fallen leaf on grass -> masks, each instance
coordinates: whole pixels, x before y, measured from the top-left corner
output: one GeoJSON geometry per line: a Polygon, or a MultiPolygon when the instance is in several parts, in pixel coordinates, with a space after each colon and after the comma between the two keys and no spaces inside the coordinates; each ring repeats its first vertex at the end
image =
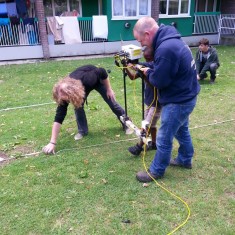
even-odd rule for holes
{"type": "Polygon", "coordinates": [[[88,172],[86,171],[81,171],[79,175],[80,178],[87,178],[88,176],[88,172]]]}
{"type": "Polygon", "coordinates": [[[80,184],[84,184],[84,182],[83,181],[79,181],[76,183],[80,184]]]}
{"type": "Polygon", "coordinates": [[[109,182],[105,179],[102,179],[102,182],[105,184],[109,182]]]}
{"type": "Polygon", "coordinates": [[[1,174],[2,177],[9,177],[11,175],[7,174],[9,175],[1,174]]]}

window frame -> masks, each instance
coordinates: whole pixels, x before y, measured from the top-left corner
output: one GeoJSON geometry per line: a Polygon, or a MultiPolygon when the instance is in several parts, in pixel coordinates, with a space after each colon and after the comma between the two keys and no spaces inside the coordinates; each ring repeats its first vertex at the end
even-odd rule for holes
{"type": "Polygon", "coordinates": [[[139,1],[141,0],[136,0],[137,2],[137,12],[136,16],[125,16],[125,0],[121,0],[123,4],[122,15],[120,16],[114,16],[114,0],[112,0],[112,20],[133,20],[140,19],[142,17],[146,16],[150,16],[151,14],[151,0],[146,0],[148,1],[148,5],[147,14],[145,15],[139,15],[139,1]]]}
{"type": "MultiPolygon", "coordinates": [[[[51,1],[52,11],[52,16],[55,16],[55,1],[53,0],[49,0],[51,1]]],[[[79,8],[80,14],[79,12],[79,17],[82,17],[82,5],[80,4],[82,4],[81,0],[77,0],[79,1],[79,8]]],[[[66,0],[67,6],[67,11],[71,11],[70,6],[69,0],[66,0]]]]}
{"type": "MultiPolygon", "coordinates": [[[[207,11],[208,9],[208,0],[205,0],[205,6],[204,11],[198,11],[198,0],[196,0],[195,5],[195,13],[200,12],[210,12],[212,11],[207,11]]],[[[213,11],[211,12],[216,12],[217,8],[217,4],[218,0],[212,0],[214,1],[213,4],[213,11]]]]}
{"type": "Polygon", "coordinates": [[[166,14],[160,14],[159,12],[159,18],[178,18],[191,17],[190,12],[191,4],[191,0],[188,0],[188,12],[186,13],[180,13],[181,9],[181,4],[182,0],[179,0],[178,7],[179,5],[178,10],[178,14],[170,15],[168,14],[169,10],[169,1],[171,0],[165,0],[167,1],[166,8],[166,14]]]}

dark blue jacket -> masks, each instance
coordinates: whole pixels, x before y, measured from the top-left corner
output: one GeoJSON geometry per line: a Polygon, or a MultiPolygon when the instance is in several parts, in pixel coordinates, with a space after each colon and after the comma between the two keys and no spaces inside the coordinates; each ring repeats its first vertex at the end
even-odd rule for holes
{"type": "Polygon", "coordinates": [[[158,98],[159,102],[163,105],[171,103],[183,103],[192,99],[198,94],[200,90],[200,86],[197,80],[197,77],[195,63],[191,52],[188,46],[181,40],[181,36],[173,26],[169,26],[161,25],[158,30],[155,36],[153,41],[154,57],[154,62],[152,68],[147,71],[147,77],[150,83],[154,86],[158,88],[158,98]]]}

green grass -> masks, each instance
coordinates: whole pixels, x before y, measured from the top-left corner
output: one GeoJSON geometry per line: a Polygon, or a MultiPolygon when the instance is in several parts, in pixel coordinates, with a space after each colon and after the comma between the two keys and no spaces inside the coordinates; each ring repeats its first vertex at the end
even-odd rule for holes
{"type": "MultiPolygon", "coordinates": [[[[135,180],[135,173],[144,168],[141,157],[132,157],[126,149],[137,142],[134,135],[125,136],[118,121],[96,92],[90,94],[86,110],[89,126],[89,135],[76,143],[73,138],[77,130],[72,106],[70,107],[59,137],[56,155],[47,156],[39,154],[25,158],[25,154],[41,151],[42,147],[48,143],[56,106],[53,102],[51,92],[54,83],[77,67],[86,64],[99,65],[111,70],[110,79],[118,101],[124,107],[124,97],[122,71],[113,65],[113,57],[97,59],[62,61],[50,61],[32,64],[0,66],[0,153],[9,157],[13,156],[17,159],[0,168],[0,234],[38,234],[143,234],[167,234],[184,222],[187,216],[187,210],[182,202],[163,190],[153,182],[146,188],[135,180]],[[41,106],[25,107],[34,104],[46,104],[41,106]],[[23,107],[18,109],[4,110],[15,107],[23,107]],[[123,223],[128,219],[132,223],[123,223]]],[[[235,230],[235,158],[235,121],[235,47],[217,47],[221,63],[215,85],[209,85],[208,79],[201,83],[201,90],[196,108],[190,118],[190,127],[195,149],[195,154],[192,170],[179,169],[170,167],[166,170],[165,178],[158,182],[188,203],[191,211],[190,220],[175,234],[220,234],[233,235],[235,230]]],[[[135,82],[127,80],[128,114],[138,126],[141,122],[141,84],[139,79],[135,82]]],[[[145,160],[148,167],[155,154],[152,150],[146,154],[145,160]]],[[[177,144],[175,141],[173,152],[174,157],[177,151],[177,144]]]]}

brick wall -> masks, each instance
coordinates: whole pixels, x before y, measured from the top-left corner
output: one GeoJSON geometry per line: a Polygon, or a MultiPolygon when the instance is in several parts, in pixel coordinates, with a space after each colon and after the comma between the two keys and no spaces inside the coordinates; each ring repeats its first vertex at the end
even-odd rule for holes
{"type": "Polygon", "coordinates": [[[159,15],[159,0],[152,0],[151,3],[151,17],[155,19],[157,21],[158,21],[159,15]]]}
{"type": "Polygon", "coordinates": [[[43,2],[43,0],[37,0],[36,2],[35,0],[36,12],[36,17],[38,18],[39,28],[40,39],[42,47],[43,53],[44,58],[46,59],[50,58],[50,55],[48,41],[47,33],[46,29],[45,16],[43,2]]]}

